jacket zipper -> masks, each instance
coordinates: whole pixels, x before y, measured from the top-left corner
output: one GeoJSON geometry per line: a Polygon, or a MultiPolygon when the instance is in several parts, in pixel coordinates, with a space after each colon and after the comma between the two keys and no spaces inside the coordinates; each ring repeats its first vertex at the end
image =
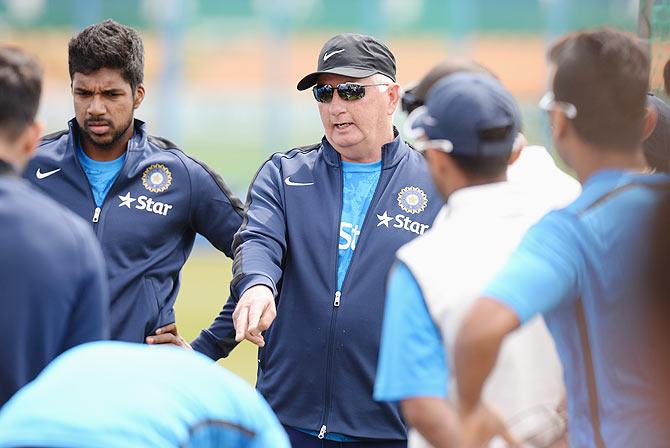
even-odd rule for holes
{"type": "MultiPolygon", "coordinates": [[[[79,148],[77,142],[73,142],[75,162],[79,168],[88,186],[89,198],[95,207],[92,216],[91,222],[95,224],[99,222],[102,210],[107,202],[108,198],[115,192],[114,188],[122,174],[128,162],[128,156],[130,147],[131,147],[134,134],[133,134],[127,144],[126,155],[122,168],[111,186],[101,206],[97,206],[95,202],[93,191],[89,180],[79,160],[78,150],[79,148]]],[[[95,226],[95,232],[100,242],[101,240],[101,231],[100,226],[95,226]]]]}
{"type": "MultiPolygon", "coordinates": [[[[75,142],[74,151],[74,156],[76,165],[78,166],[86,184],[88,187],[87,189],[89,200],[93,203],[94,207],[93,215],[91,221],[92,223],[97,224],[99,221],[100,215],[105,202],[99,207],[96,203],[94,197],[93,190],[89,180],[79,160],[78,147],[75,142]]],[[[98,233],[98,227],[96,224],[95,229],[96,236],[98,236],[98,240],[100,240],[98,233]]]]}
{"type": "MultiPolygon", "coordinates": [[[[335,326],[338,312],[341,302],[342,290],[343,290],[352,267],[356,258],[357,251],[355,249],[340,289],[335,291],[333,305],[334,310],[331,319],[331,323],[329,331],[327,351],[326,370],[325,403],[324,410],[323,423],[319,430],[318,439],[324,439],[327,432],[327,423],[330,411],[332,396],[332,389],[334,378],[331,373],[334,350],[335,326]]],[[[365,216],[357,244],[358,248],[369,232],[365,232],[367,223],[376,206],[379,201],[379,194],[383,179],[384,172],[383,167],[384,158],[382,152],[382,165],[379,179],[370,204],[365,216]]],[[[337,285],[337,269],[339,254],[339,234],[342,211],[343,191],[343,171],[340,171],[339,200],[339,216],[337,222],[335,260],[335,285],[337,285]]]]}
{"type": "MultiPolygon", "coordinates": [[[[334,349],[334,335],[335,325],[340,304],[341,291],[337,290],[334,295],[333,308],[327,342],[327,354],[325,371],[324,404],[324,409],[322,423],[317,437],[323,440],[327,432],[327,422],[330,410],[332,389],[332,361],[334,349]]],[[[335,284],[337,289],[337,267],[339,255],[339,238],[340,224],[342,215],[343,187],[343,172],[340,164],[339,180],[338,189],[339,193],[338,218],[336,221],[335,256],[335,284]]]]}

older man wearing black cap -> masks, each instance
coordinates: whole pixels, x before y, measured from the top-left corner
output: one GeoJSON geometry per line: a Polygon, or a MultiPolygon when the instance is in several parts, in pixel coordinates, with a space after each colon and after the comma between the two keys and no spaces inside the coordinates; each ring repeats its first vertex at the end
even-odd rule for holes
{"type": "Polygon", "coordinates": [[[234,314],[230,302],[211,327],[193,343],[193,348],[215,359],[227,355],[225,348],[234,335],[237,342],[246,338],[260,347],[257,385],[287,429],[294,447],[358,446],[397,447],[406,446],[406,429],[395,404],[374,402],[372,392],[380,340],[385,279],[396,249],[428,230],[442,203],[432,184],[424,159],[400,138],[391,121],[400,97],[394,56],[386,46],[370,36],[343,33],[328,40],[318,55],[317,68],[298,83],[299,91],[312,87],[326,135],[319,143],[272,155],[261,167],[252,184],[247,201],[247,215],[235,239],[232,289],[234,314]]]}

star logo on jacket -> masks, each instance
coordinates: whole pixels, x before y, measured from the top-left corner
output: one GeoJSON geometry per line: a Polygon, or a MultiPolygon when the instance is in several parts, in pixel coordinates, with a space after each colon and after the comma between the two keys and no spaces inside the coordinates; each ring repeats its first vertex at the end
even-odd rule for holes
{"type": "Polygon", "coordinates": [[[119,208],[120,207],[124,206],[130,209],[132,203],[137,200],[131,196],[130,192],[123,196],[120,195],[118,196],[121,201],[122,202],[119,204],[119,208]]]}
{"type": "Polygon", "coordinates": [[[166,191],[172,183],[172,175],[169,169],[164,164],[151,164],[144,172],[142,176],[142,181],[144,188],[153,193],[160,193],[166,191]]]}
{"type": "Polygon", "coordinates": [[[118,195],[118,197],[121,201],[117,207],[126,207],[129,209],[134,209],[156,214],[158,215],[167,216],[168,212],[173,208],[173,205],[157,201],[149,197],[142,195],[136,198],[132,197],[130,192],[128,192],[124,195],[118,195]],[[134,206],[130,206],[136,201],[138,202],[134,206]]]}
{"type": "Polygon", "coordinates": [[[387,211],[383,211],[385,212],[381,215],[378,214],[376,215],[379,220],[379,222],[376,227],[383,225],[389,228],[389,224],[393,219],[393,217],[388,215],[387,211]]]}
{"type": "Polygon", "coordinates": [[[415,221],[408,217],[400,213],[396,214],[395,216],[389,215],[386,209],[382,215],[378,214],[376,215],[379,221],[376,227],[384,226],[390,229],[399,229],[403,231],[407,231],[421,236],[426,230],[430,228],[430,225],[415,221]]]}
{"type": "Polygon", "coordinates": [[[399,192],[397,200],[399,206],[405,213],[416,214],[423,212],[428,204],[428,200],[427,196],[423,190],[414,186],[406,186],[399,192]]]}

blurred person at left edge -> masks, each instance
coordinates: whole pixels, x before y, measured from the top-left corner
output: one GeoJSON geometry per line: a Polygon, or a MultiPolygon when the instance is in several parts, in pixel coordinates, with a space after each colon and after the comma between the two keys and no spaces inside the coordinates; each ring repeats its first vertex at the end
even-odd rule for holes
{"type": "Polygon", "coordinates": [[[42,91],[42,70],[38,62],[18,48],[0,46],[0,310],[0,337],[3,342],[0,351],[0,408],[22,387],[37,376],[47,364],[63,352],[76,345],[107,338],[109,298],[103,259],[99,246],[89,226],[81,219],[37,190],[18,175],[35,150],[42,127],[35,119],[42,91]]]}

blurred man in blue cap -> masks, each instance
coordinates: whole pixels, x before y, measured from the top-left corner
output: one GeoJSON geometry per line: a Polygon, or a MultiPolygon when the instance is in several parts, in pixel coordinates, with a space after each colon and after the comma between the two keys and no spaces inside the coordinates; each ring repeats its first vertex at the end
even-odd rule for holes
{"type": "MultiPolygon", "coordinates": [[[[375,388],[375,399],[401,402],[404,415],[415,430],[410,435],[410,446],[447,446],[454,441],[455,419],[446,398],[455,396],[455,384],[449,373],[455,333],[460,323],[464,307],[472,302],[512,252],[528,228],[552,208],[564,206],[574,198],[574,192],[547,190],[542,196],[528,183],[507,181],[507,167],[520,142],[517,136],[521,127],[521,117],[515,100],[499,81],[486,73],[461,73],[448,76],[436,83],[428,92],[426,105],[414,112],[412,127],[422,133],[415,146],[426,155],[434,183],[447,202],[430,231],[400,249],[388,284],[379,364],[375,388]]],[[[541,319],[537,318],[505,347],[485,394],[485,402],[507,421],[526,414],[525,433],[514,433],[519,438],[547,441],[561,437],[564,427],[555,412],[563,394],[560,364],[549,333],[541,319]]]]}
{"type": "Polygon", "coordinates": [[[656,243],[648,236],[667,176],[649,174],[642,148],[643,133],[648,128],[647,95],[649,84],[649,60],[634,36],[610,29],[596,29],[563,36],[549,51],[550,72],[549,89],[539,106],[548,112],[554,146],[565,162],[574,169],[584,189],[571,205],[549,214],[531,228],[507,262],[466,314],[456,339],[455,364],[459,395],[459,407],[464,437],[478,440],[467,446],[480,446],[490,435],[490,416],[483,410],[482,391],[506,336],[542,313],[555,341],[565,372],[570,445],[596,447],[667,446],[670,435],[666,417],[669,403],[656,399],[667,379],[654,368],[668,341],[653,336],[653,312],[648,292],[648,257],[656,243]]]}

